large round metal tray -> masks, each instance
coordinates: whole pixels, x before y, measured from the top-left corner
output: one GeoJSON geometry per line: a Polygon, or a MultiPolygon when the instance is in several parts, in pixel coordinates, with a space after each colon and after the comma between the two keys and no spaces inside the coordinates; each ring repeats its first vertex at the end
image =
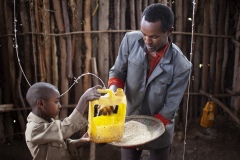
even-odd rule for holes
{"type": "MultiPolygon", "coordinates": [[[[153,117],[149,116],[139,115],[135,115],[137,116],[127,116],[125,120],[125,123],[132,120],[135,121],[139,122],[147,126],[147,128],[151,135],[151,138],[147,139],[144,139],[144,141],[141,140],[139,143],[139,140],[137,138],[138,137],[137,135],[142,133],[137,133],[133,131],[135,130],[131,130],[132,134],[136,134],[136,141],[135,140],[132,144],[126,143],[122,143],[125,142],[121,140],[118,142],[113,142],[109,143],[109,144],[120,147],[124,147],[139,146],[147,143],[154,140],[159,137],[164,133],[165,129],[164,125],[163,125],[162,121],[159,120],[153,117]]],[[[124,132],[126,132],[125,130],[124,132]]]]}

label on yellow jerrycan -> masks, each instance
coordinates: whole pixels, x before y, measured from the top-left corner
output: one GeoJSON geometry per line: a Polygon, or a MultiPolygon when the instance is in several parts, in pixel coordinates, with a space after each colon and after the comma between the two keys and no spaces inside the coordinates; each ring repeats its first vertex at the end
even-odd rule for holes
{"type": "Polygon", "coordinates": [[[124,128],[126,112],[126,97],[122,89],[119,88],[115,94],[111,89],[99,89],[98,91],[101,93],[107,93],[106,95],[102,96],[97,100],[91,101],[89,102],[88,121],[89,121],[88,128],[88,133],[91,141],[95,142],[96,143],[106,143],[119,141],[122,137],[124,132],[124,128]],[[115,108],[112,114],[102,115],[99,113],[98,108],[99,106],[104,107],[114,106],[115,108]]]}
{"type": "Polygon", "coordinates": [[[214,117],[216,106],[214,102],[212,101],[208,101],[203,110],[202,117],[201,116],[201,121],[200,125],[204,127],[211,127],[213,124],[214,117]]]}

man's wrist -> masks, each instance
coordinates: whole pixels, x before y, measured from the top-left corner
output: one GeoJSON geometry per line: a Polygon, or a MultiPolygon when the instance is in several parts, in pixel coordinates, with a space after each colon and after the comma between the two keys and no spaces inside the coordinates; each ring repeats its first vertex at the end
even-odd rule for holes
{"type": "Polygon", "coordinates": [[[114,91],[115,93],[118,87],[116,85],[112,85],[108,88],[114,91]]]}
{"type": "Polygon", "coordinates": [[[164,126],[165,126],[170,123],[170,120],[169,120],[165,118],[164,118],[160,113],[156,114],[153,116],[163,122],[164,126]]]}

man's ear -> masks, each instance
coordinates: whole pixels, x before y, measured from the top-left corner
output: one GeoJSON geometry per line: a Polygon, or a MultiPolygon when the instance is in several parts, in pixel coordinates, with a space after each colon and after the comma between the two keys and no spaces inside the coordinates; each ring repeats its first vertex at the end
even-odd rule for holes
{"type": "Polygon", "coordinates": [[[169,37],[172,33],[174,28],[172,26],[167,32],[167,33],[169,37]]]}

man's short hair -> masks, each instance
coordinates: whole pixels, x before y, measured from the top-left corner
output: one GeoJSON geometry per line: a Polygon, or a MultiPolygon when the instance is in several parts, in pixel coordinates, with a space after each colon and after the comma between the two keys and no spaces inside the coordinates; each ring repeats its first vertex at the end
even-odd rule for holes
{"type": "Polygon", "coordinates": [[[147,21],[156,23],[154,22],[160,21],[161,23],[161,28],[160,28],[163,33],[167,32],[167,31],[173,27],[174,23],[174,15],[172,11],[167,5],[159,3],[155,3],[157,4],[152,4],[147,7],[143,12],[142,17],[143,18],[147,21]]]}

